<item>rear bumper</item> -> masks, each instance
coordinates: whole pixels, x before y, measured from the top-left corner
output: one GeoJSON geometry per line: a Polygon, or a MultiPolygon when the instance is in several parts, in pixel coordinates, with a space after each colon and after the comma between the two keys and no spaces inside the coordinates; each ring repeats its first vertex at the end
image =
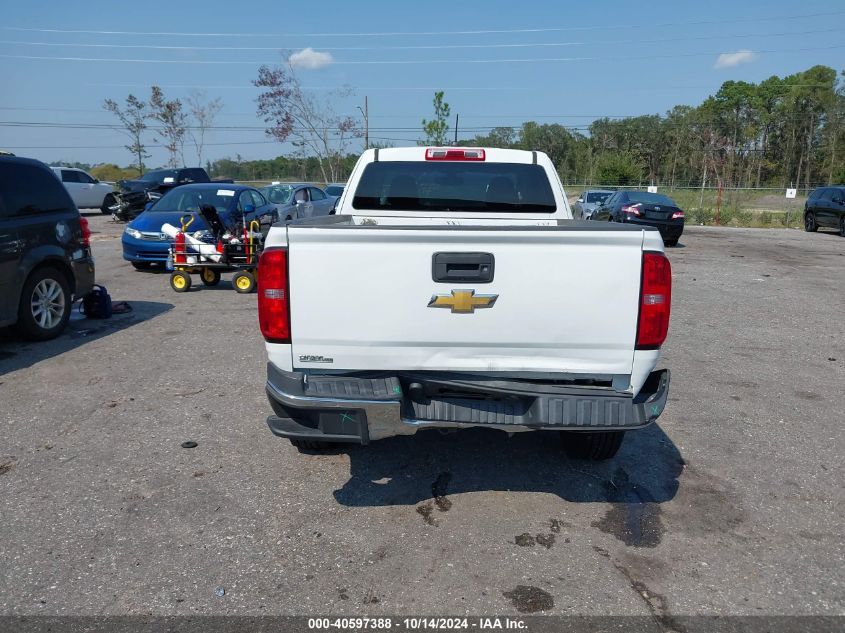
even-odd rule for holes
{"type": "Polygon", "coordinates": [[[73,261],[72,265],[75,281],[74,299],[78,299],[87,295],[91,292],[95,283],[95,267],[94,258],[90,256],[73,261]]]}
{"type": "Polygon", "coordinates": [[[469,379],[449,375],[433,376],[402,376],[370,373],[353,376],[307,376],[298,372],[285,372],[268,363],[267,394],[275,414],[266,420],[273,434],[286,438],[367,444],[372,441],[399,435],[410,435],[423,428],[443,428],[490,427],[509,431],[550,430],[599,431],[636,429],[649,425],[663,412],[668,395],[670,375],[668,370],[652,371],[638,395],[632,398],[608,388],[469,379]]]}
{"type": "Polygon", "coordinates": [[[684,221],[663,221],[651,219],[629,218],[625,221],[629,223],[650,226],[658,229],[663,239],[677,239],[682,235],[684,228],[684,221]]]}

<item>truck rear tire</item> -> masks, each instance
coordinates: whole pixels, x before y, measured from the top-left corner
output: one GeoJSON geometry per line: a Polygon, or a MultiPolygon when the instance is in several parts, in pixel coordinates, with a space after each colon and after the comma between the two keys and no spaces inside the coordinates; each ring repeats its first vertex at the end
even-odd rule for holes
{"type": "Polygon", "coordinates": [[[563,443],[564,450],[568,456],[578,459],[583,459],[593,461],[600,461],[613,458],[621,446],[625,432],[621,431],[591,432],[574,432],[562,431],[560,435],[563,443]]]}
{"type": "Polygon", "coordinates": [[[290,438],[289,442],[295,447],[301,450],[323,450],[331,447],[333,443],[321,441],[294,439],[290,438]]]}

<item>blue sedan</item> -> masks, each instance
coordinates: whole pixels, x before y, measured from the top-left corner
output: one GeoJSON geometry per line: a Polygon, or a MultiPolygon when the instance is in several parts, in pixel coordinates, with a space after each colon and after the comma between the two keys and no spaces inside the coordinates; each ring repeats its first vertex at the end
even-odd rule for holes
{"type": "Polygon", "coordinates": [[[162,233],[161,228],[166,223],[179,228],[181,217],[192,214],[194,219],[189,228],[190,233],[209,229],[198,213],[201,205],[214,206],[223,223],[237,231],[244,221],[248,224],[255,219],[266,227],[277,219],[276,207],[268,202],[258,190],[247,186],[224,183],[204,183],[179,186],[170,191],[126,226],[122,237],[123,257],[138,269],[150,268],[153,264],[166,262],[172,241],[162,233]]]}

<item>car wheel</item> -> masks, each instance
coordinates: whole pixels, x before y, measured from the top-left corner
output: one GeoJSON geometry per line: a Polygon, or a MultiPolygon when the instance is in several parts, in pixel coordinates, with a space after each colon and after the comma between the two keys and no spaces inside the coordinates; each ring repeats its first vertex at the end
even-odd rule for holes
{"type": "Polygon", "coordinates": [[[561,431],[561,438],[564,450],[568,456],[578,459],[597,461],[607,460],[615,456],[621,446],[625,432],[621,431],[593,432],[573,432],[561,431]]]}
{"type": "Polygon", "coordinates": [[[153,266],[153,262],[131,262],[131,265],[137,270],[150,270],[153,266]]]}
{"type": "Polygon", "coordinates": [[[301,450],[324,450],[333,446],[333,444],[329,442],[311,440],[295,439],[291,438],[290,443],[295,447],[301,450]]]}
{"type": "Polygon", "coordinates": [[[109,193],[105,197],[103,202],[100,208],[102,214],[108,214],[112,212],[110,207],[116,204],[116,199],[113,194],[109,193]]]}
{"type": "Polygon", "coordinates": [[[60,334],[68,322],[72,305],[70,287],[68,281],[63,273],[53,267],[43,267],[34,271],[24,285],[18,312],[18,320],[16,326],[23,336],[31,340],[42,341],[54,338],[60,334]]]}
{"type": "Polygon", "coordinates": [[[815,217],[813,212],[805,212],[805,218],[804,227],[806,232],[816,232],[818,228],[815,217]]]}
{"type": "Polygon", "coordinates": [[[232,277],[232,284],[237,293],[246,294],[253,292],[256,286],[256,281],[254,275],[247,271],[239,271],[232,277]]]}
{"type": "Polygon", "coordinates": [[[190,274],[180,271],[175,271],[171,274],[170,281],[171,288],[176,292],[187,292],[191,289],[192,282],[190,274]]]}
{"type": "Polygon", "coordinates": [[[207,267],[203,268],[200,276],[202,281],[205,286],[215,286],[219,283],[221,276],[219,270],[212,268],[207,267]]]}

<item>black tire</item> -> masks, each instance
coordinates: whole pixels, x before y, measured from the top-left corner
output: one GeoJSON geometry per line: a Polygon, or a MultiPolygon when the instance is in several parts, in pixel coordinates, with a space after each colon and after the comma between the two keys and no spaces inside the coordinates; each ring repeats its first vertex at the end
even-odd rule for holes
{"type": "Polygon", "coordinates": [[[248,271],[239,271],[232,277],[232,285],[236,292],[243,294],[248,294],[253,292],[256,288],[256,281],[254,275],[248,271]]]}
{"type": "Polygon", "coordinates": [[[108,208],[116,203],[116,199],[114,195],[110,193],[106,195],[102,204],[100,208],[102,214],[109,214],[113,212],[108,208]]]}
{"type": "Polygon", "coordinates": [[[69,320],[72,307],[72,300],[69,282],[64,273],[52,267],[44,266],[32,272],[23,287],[18,312],[17,329],[27,340],[44,341],[57,337],[65,328],[69,320]]]}
{"type": "Polygon", "coordinates": [[[805,213],[804,226],[806,232],[816,232],[818,229],[818,225],[815,218],[814,214],[811,210],[805,213]]]}
{"type": "Polygon", "coordinates": [[[203,283],[206,286],[212,287],[217,285],[220,281],[221,277],[219,270],[207,267],[202,269],[200,276],[203,283]]]}
{"type": "Polygon", "coordinates": [[[840,218],[839,229],[839,234],[841,237],[845,237],[845,215],[844,215],[840,218]]]}
{"type": "Polygon", "coordinates": [[[292,445],[300,450],[314,451],[317,450],[324,450],[333,446],[333,444],[329,442],[309,440],[295,439],[291,439],[289,440],[292,445]]]}
{"type": "Polygon", "coordinates": [[[672,247],[673,247],[677,246],[679,239],[680,238],[675,238],[673,239],[668,239],[664,241],[665,246],[672,247]]]}
{"type": "Polygon", "coordinates": [[[132,266],[137,270],[150,270],[153,266],[153,262],[131,262],[132,266]]]}
{"type": "Polygon", "coordinates": [[[187,292],[191,289],[192,281],[190,274],[182,271],[174,271],[170,277],[170,284],[172,289],[176,292],[187,292]]]}
{"type": "Polygon", "coordinates": [[[600,461],[613,458],[617,453],[623,442],[625,431],[591,432],[570,432],[562,431],[561,438],[566,455],[574,458],[595,461],[600,461]]]}

